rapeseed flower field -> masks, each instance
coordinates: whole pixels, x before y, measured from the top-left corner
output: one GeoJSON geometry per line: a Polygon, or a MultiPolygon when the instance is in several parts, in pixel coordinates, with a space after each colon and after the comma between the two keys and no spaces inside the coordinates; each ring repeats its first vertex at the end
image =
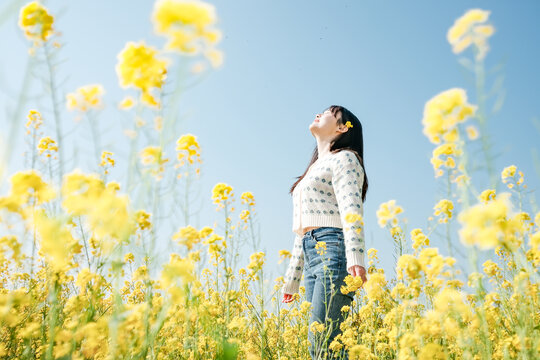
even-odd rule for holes
{"type": "MultiPolygon", "coordinates": [[[[256,204],[254,193],[244,191],[240,196],[241,212],[234,221],[235,195],[232,185],[217,182],[210,198],[223,214],[224,233],[211,226],[196,228],[187,223],[167,236],[176,249],[166,263],[156,270],[152,251],[157,240],[161,201],[174,195],[173,189],[198,180],[202,150],[195,135],[174,133],[175,116],[165,110],[178,102],[178,91],[164,92],[175,59],[171,54],[202,56],[211,67],[218,68],[225,57],[218,47],[222,34],[215,26],[218,17],[215,7],[204,1],[157,0],[150,18],[157,34],[167,39],[163,49],[141,42],[128,41],[118,52],[116,70],[119,85],[138,94],[128,95],[118,104],[121,111],[132,112],[137,121],[127,134],[131,139],[131,151],[123,157],[101,146],[97,118],[107,92],[101,84],[87,84],[73,90],[63,99],[59,98],[51,59],[62,47],[54,15],[39,1],[28,2],[18,10],[20,32],[29,40],[29,56],[48,65],[52,112],[32,109],[12,125],[24,129],[29,148],[27,169],[8,175],[6,166],[0,164],[2,179],[9,182],[8,191],[0,195],[0,357],[10,359],[308,359],[308,327],[324,335],[325,324],[308,323],[311,304],[303,299],[306,290],[302,287],[289,307],[279,302],[283,277],[274,278],[271,289],[265,283],[265,252],[253,252],[246,267],[235,270],[238,234],[251,235],[256,204]],[[67,167],[65,145],[69,138],[62,128],[61,115],[69,111],[79,120],[88,123],[96,172],[88,173],[67,167]],[[110,170],[120,163],[128,164],[128,184],[107,180],[110,170]],[[146,197],[145,207],[135,206],[133,184],[140,185],[146,197]],[[134,246],[145,250],[146,256],[127,250],[134,246]],[[151,136],[140,137],[141,127],[152,130],[151,136]],[[152,114],[153,124],[147,124],[143,112],[152,114]],[[49,122],[54,132],[46,134],[43,124],[49,122]],[[31,252],[23,252],[23,244],[30,244],[31,252]],[[272,293],[270,304],[262,293],[272,293]]],[[[540,260],[540,210],[525,208],[528,191],[524,173],[513,164],[501,169],[492,167],[492,149],[486,136],[489,123],[484,103],[471,104],[465,88],[449,88],[426,100],[421,121],[424,135],[433,145],[432,163],[435,181],[443,180],[449,195],[434,205],[431,221],[443,229],[453,220],[459,221],[459,244],[449,244],[447,255],[431,245],[434,229],[415,228],[406,233],[401,226],[404,209],[392,199],[378,206],[377,223],[391,234],[396,252],[396,278],[390,278],[378,264],[378,248],[368,249],[368,282],[348,275],[342,292],[355,294],[353,305],[342,309],[346,316],[341,333],[328,347],[348,350],[350,359],[540,359],[540,292],[538,279],[540,260]],[[472,185],[470,142],[480,142],[490,181],[489,187],[477,189],[472,185]],[[474,271],[462,273],[451,249],[465,248],[474,271]],[[478,250],[492,251],[497,261],[489,260],[477,267],[478,250]],[[495,193],[495,182],[505,183],[507,191],[495,193]]],[[[453,23],[446,39],[455,55],[470,51],[473,55],[462,62],[481,83],[485,75],[483,65],[495,27],[489,22],[490,10],[470,9],[453,23]]],[[[195,73],[206,71],[202,61],[188,70],[195,73]]],[[[284,262],[291,256],[288,250],[279,251],[284,262]]]]}

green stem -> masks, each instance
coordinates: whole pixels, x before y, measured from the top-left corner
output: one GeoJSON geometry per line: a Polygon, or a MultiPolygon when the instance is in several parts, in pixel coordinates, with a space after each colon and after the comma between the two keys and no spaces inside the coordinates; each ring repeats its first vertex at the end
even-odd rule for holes
{"type": "Polygon", "coordinates": [[[64,152],[61,127],[61,123],[60,112],[58,106],[57,96],[56,91],[56,84],[55,80],[53,67],[51,61],[48,45],[49,47],[49,42],[45,42],[44,47],[45,55],[49,76],[49,86],[51,94],[51,97],[55,122],[56,134],[58,145],[59,169],[59,185],[63,184],[62,183],[62,179],[64,172],[64,161],[63,150],[64,152]]]}

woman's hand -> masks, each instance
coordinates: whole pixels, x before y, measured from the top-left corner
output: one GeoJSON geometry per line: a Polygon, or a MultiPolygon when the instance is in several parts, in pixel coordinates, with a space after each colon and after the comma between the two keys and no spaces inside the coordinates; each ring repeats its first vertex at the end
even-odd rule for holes
{"type": "Polygon", "coordinates": [[[363,282],[363,283],[367,282],[366,271],[364,267],[359,265],[354,265],[348,269],[349,275],[350,273],[353,277],[360,276],[363,282]]]}
{"type": "Polygon", "coordinates": [[[293,301],[294,299],[293,295],[291,294],[284,294],[283,297],[282,302],[284,303],[288,303],[293,301]]]}

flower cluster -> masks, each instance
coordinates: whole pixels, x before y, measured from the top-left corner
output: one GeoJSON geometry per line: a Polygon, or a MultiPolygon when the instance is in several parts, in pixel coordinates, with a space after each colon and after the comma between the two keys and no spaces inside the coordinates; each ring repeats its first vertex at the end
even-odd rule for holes
{"type": "Polygon", "coordinates": [[[141,101],[149,106],[160,107],[160,102],[154,93],[156,90],[161,91],[167,76],[167,70],[170,60],[158,57],[158,50],[151,46],[145,44],[142,40],[140,43],[128,42],[122,50],[117,56],[118,62],[116,66],[116,72],[120,81],[120,85],[124,88],[133,87],[141,91],[141,101]]]}
{"type": "Polygon", "coordinates": [[[25,36],[30,40],[33,40],[35,45],[39,45],[48,40],[54,32],[53,25],[54,21],[54,17],[49,13],[48,9],[37,1],[33,1],[21,8],[19,18],[19,25],[24,31],[25,36]]]}
{"type": "Polygon", "coordinates": [[[67,103],[66,105],[69,110],[76,110],[82,112],[86,112],[92,109],[101,109],[103,106],[103,102],[102,98],[105,92],[103,86],[99,84],[92,84],[78,87],[75,92],[66,94],[67,103]]]}
{"type": "Polygon", "coordinates": [[[221,32],[211,26],[217,21],[215,8],[212,4],[200,1],[187,0],[158,0],[155,4],[152,19],[156,33],[167,37],[168,41],[165,47],[168,50],[175,51],[192,56],[202,52],[210,61],[213,67],[218,67],[223,61],[223,53],[213,47],[221,40],[222,36],[221,32]]]}
{"type": "Polygon", "coordinates": [[[475,57],[478,60],[483,60],[488,52],[489,48],[486,40],[495,33],[495,28],[490,24],[486,24],[486,23],[491,12],[486,10],[478,9],[471,9],[455,21],[452,27],[447,31],[447,40],[452,46],[452,51],[457,54],[462,52],[471,45],[474,45],[476,50],[475,57]]]}

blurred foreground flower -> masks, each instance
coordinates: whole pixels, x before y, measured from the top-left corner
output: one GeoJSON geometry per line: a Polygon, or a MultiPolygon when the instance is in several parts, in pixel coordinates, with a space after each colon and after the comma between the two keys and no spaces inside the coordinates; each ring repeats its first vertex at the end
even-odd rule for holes
{"type": "Polygon", "coordinates": [[[378,219],[378,223],[380,227],[384,227],[388,222],[392,222],[392,226],[396,226],[398,222],[397,217],[398,214],[403,212],[403,207],[396,205],[396,200],[389,200],[388,202],[382,203],[376,213],[378,219]]]}
{"type": "Polygon", "coordinates": [[[223,56],[222,52],[213,48],[214,45],[219,42],[222,36],[221,31],[210,27],[217,21],[215,7],[211,4],[200,1],[188,0],[159,0],[155,4],[152,19],[154,26],[154,31],[158,34],[167,36],[169,40],[166,45],[166,50],[178,51],[184,54],[191,55],[195,55],[201,52],[209,59],[213,67],[219,66],[223,60],[223,56]]]}
{"type": "Polygon", "coordinates": [[[91,85],[80,86],[75,92],[67,94],[66,98],[67,102],[66,107],[67,105],[68,110],[77,110],[81,112],[85,112],[91,109],[97,109],[102,108],[103,104],[102,101],[102,97],[105,92],[103,86],[99,84],[89,84],[91,85]]]}
{"type": "Polygon", "coordinates": [[[37,1],[33,1],[21,8],[19,16],[19,25],[24,31],[27,38],[34,41],[34,45],[38,45],[48,40],[49,37],[54,33],[53,26],[54,18],[42,4],[37,1]]]}
{"type": "Polygon", "coordinates": [[[471,45],[474,44],[476,48],[475,58],[478,60],[483,60],[489,48],[486,40],[494,33],[495,29],[491,24],[484,24],[488,19],[491,12],[486,10],[478,9],[472,9],[467,11],[464,15],[457,19],[447,33],[447,40],[452,46],[452,51],[457,54],[462,52],[471,45]]]}
{"type": "Polygon", "coordinates": [[[11,192],[5,197],[0,197],[0,208],[4,207],[13,212],[18,212],[23,218],[27,216],[25,208],[30,205],[38,205],[51,200],[56,196],[56,194],[52,187],[44,181],[43,182],[41,175],[36,170],[30,170],[17,173],[11,177],[11,192]]]}
{"type": "Polygon", "coordinates": [[[135,216],[132,212],[129,206],[129,198],[125,195],[120,195],[116,193],[118,187],[105,185],[103,181],[95,174],[86,175],[76,170],[71,173],[66,175],[62,186],[63,200],[62,205],[72,216],[84,216],[92,229],[94,237],[98,240],[102,241],[102,250],[107,255],[117,243],[121,241],[127,241],[130,235],[134,233],[136,229],[136,223],[135,216]]]}
{"type": "Polygon", "coordinates": [[[474,115],[477,107],[468,103],[466,91],[460,88],[451,88],[436,95],[426,102],[424,109],[422,123],[424,127],[423,132],[433,144],[441,144],[441,139],[448,143],[455,142],[458,134],[456,127],[459,123],[463,123],[467,118],[474,115]]]}
{"type": "Polygon", "coordinates": [[[510,213],[512,209],[512,204],[510,200],[511,193],[499,193],[496,198],[488,202],[480,203],[464,210],[458,215],[458,219],[463,227],[459,230],[459,234],[461,242],[468,246],[475,245],[481,249],[488,249],[493,248],[498,245],[503,245],[508,249],[513,250],[520,245],[516,233],[522,233],[521,222],[518,216],[512,216],[510,213]]]}
{"type": "Polygon", "coordinates": [[[146,45],[143,40],[140,43],[128,42],[122,50],[117,56],[118,62],[116,66],[116,71],[120,81],[120,86],[126,88],[131,86],[141,90],[141,101],[146,104],[152,106],[159,107],[160,104],[152,92],[156,89],[161,90],[167,75],[167,67],[170,62],[168,59],[161,59],[157,57],[158,51],[154,47],[146,45]]]}
{"type": "Polygon", "coordinates": [[[73,255],[80,252],[82,247],[72,235],[68,224],[59,219],[51,218],[45,214],[45,211],[36,211],[34,219],[34,223],[40,238],[40,254],[43,255],[49,264],[55,272],[67,272],[67,267],[70,265],[73,255]]]}
{"type": "Polygon", "coordinates": [[[150,171],[158,180],[160,180],[164,171],[164,164],[170,160],[165,157],[162,148],[158,146],[146,146],[140,153],[140,158],[143,165],[151,166],[150,171]]]}

